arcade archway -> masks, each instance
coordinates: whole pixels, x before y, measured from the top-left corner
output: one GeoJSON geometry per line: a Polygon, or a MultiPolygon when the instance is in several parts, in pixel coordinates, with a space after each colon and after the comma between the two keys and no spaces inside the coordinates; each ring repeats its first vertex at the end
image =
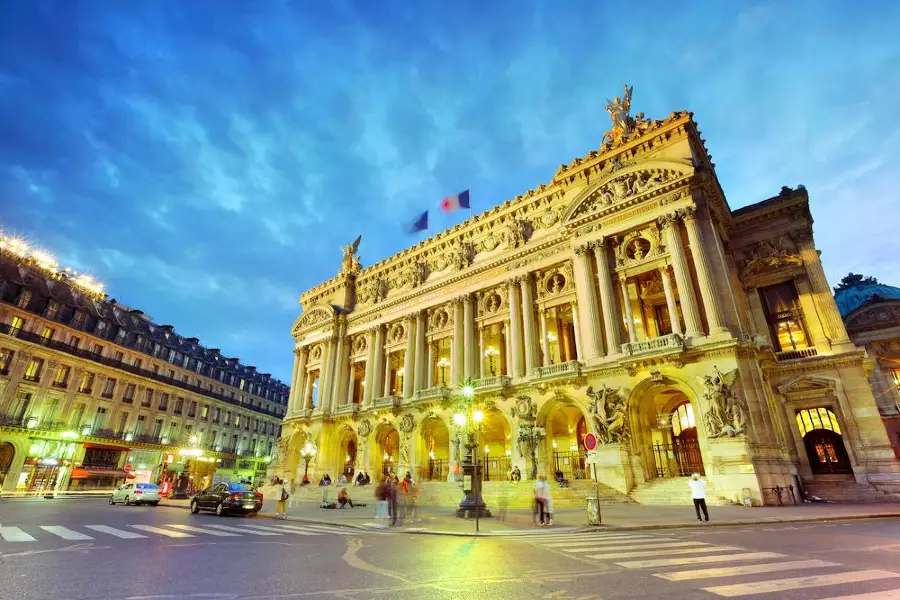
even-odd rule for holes
{"type": "Polygon", "coordinates": [[[550,479],[582,479],[586,477],[586,464],[587,452],[584,446],[584,438],[588,431],[588,424],[584,411],[573,402],[563,402],[555,400],[547,403],[542,410],[538,420],[545,430],[543,472],[550,479]]]}
{"type": "Polygon", "coordinates": [[[798,411],[796,416],[797,424],[804,442],[811,470],[814,475],[825,474],[852,474],[852,467],[849,456],[844,445],[840,427],[835,414],[829,409],[821,407],[798,411]]]}
{"type": "Polygon", "coordinates": [[[376,430],[376,445],[377,451],[373,458],[373,462],[376,468],[376,472],[383,476],[390,474],[396,474],[399,460],[399,450],[400,442],[399,433],[393,425],[386,423],[382,423],[376,430]]]}
{"type": "Polygon", "coordinates": [[[426,419],[422,422],[420,430],[420,438],[417,448],[418,455],[416,463],[421,466],[418,476],[420,480],[429,481],[446,481],[449,470],[450,448],[450,432],[443,420],[434,416],[426,419]]]}
{"type": "Polygon", "coordinates": [[[338,448],[335,458],[335,472],[344,475],[348,481],[352,481],[354,476],[357,462],[358,443],[355,431],[348,427],[343,429],[339,438],[338,448]]]}
{"type": "Polygon", "coordinates": [[[0,444],[0,490],[2,490],[3,485],[11,467],[13,459],[15,455],[15,448],[11,443],[5,442],[0,444]]]}
{"type": "Polygon", "coordinates": [[[484,419],[482,424],[480,446],[478,450],[478,455],[482,463],[484,481],[497,480],[504,480],[511,469],[511,427],[505,415],[499,409],[491,408],[484,412],[484,419]]]}

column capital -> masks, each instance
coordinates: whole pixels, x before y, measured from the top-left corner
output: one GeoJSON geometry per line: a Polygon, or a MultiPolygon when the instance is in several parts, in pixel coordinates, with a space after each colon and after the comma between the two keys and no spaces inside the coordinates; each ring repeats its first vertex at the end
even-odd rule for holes
{"type": "Polygon", "coordinates": [[[677,211],[672,211],[657,218],[657,222],[661,228],[666,229],[675,225],[679,221],[679,216],[677,211]]]}
{"type": "Polygon", "coordinates": [[[685,221],[692,221],[696,219],[697,207],[695,206],[689,206],[682,208],[678,209],[675,211],[678,217],[679,218],[685,221]]]}
{"type": "Polygon", "coordinates": [[[574,247],[573,250],[576,256],[581,257],[586,255],[590,253],[594,247],[595,243],[593,241],[589,241],[574,247]]]}
{"type": "Polygon", "coordinates": [[[508,287],[516,287],[521,284],[525,276],[519,275],[507,279],[505,282],[508,287]]]}

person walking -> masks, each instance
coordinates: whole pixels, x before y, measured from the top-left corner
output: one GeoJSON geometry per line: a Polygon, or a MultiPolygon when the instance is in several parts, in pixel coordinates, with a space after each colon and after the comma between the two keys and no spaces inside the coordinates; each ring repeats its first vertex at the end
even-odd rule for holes
{"type": "Polygon", "coordinates": [[[535,525],[539,526],[543,526],[545,521],[546,508],[545,504],[548,493],[548,485],[545,477],[542,473],[535,482],[534,487],[534,511],[535,525]]]}
{"type": "Polygon", "coordinates": [[[286,482],[283,480],[279,480],[279,483],[276,489],[279,496],[276,505],[276,512],[275,519],[281,519],[286,518],[286,512],[287,502],[290,496],[286,482]]]}
{"type": "Polygon", "coordinates": [[[700,478],[699,473],[693,473],[688,483],[690,488],[698,522],[709,521],[709,517],[706,502],[706,482],[700,478]],[[703,514],[703,518],[701,518],[701,509],[703,514]]]}
{"type": "Polygon", "coordinates": [[[389,495],[387,478],[383,478],[375,490],[376,504],[376,518],[379,528],[386,528],[389,517],[388,512],[388,499],[389,495]]]}

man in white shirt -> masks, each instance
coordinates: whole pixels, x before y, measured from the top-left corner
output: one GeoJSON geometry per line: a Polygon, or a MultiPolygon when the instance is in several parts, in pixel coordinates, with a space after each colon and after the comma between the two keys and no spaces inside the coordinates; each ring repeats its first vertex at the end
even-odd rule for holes
{"type": "Polygon", "coordinates": [[[699,473],[694,473],[688,483],[691,490],[694,505],[697,516],[697,520],[701,522],[705,520],[708,523],[709,517],[705,497],[706,482],[700,478],[699,473]],[[703,514],[703,518],[701,518],[701,509],[703,514]]]}

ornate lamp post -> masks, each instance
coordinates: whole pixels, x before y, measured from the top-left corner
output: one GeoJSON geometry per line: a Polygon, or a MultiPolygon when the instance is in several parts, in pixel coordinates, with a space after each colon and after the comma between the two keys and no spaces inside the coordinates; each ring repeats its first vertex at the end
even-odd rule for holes
{"type": "Polygon", "coordinates": [[[483,355],[490,360],[489,361],[491,376],[495,376],[495,357],[501,353],[491,345],[487,347],[483,355]]]}
{"type": "Polygon", "coordinates": [[[476,454],[477,450],[477,444],[476,435],[479,430],[484,419],[484,413],[475,407],[473,402],[475,393],[473,384],[468,380],[461,389],[463,401],[459,411],[454,414],[454,422],[466,435],[465,449],[466,453],[462,466],[464,496],[456,512],[458,517],[463,518],[476,517],[476,531],[478,531],[478,519],[482,517],[490,517],[492,513],[487,509],[481,494],[481,467],[478,463],[476,454]]]}
{"type": "Polygon", "coordinates": [[[449,360],[445,357],[441,357],[437,362],[437,365],[440,370],[441,374],[441,386],[446,386],[446,370],[451,364],[449,360]]]}
{"type": "Polygon", "coordinates": [[[315,456],[317,451],[315,446],[311,442],[307,442],[300,451],[300,456],[304,463],[304,474],[302,482],[303,484],[309,483],[308,474],[308,468],[311,461],[315,456]]]}

